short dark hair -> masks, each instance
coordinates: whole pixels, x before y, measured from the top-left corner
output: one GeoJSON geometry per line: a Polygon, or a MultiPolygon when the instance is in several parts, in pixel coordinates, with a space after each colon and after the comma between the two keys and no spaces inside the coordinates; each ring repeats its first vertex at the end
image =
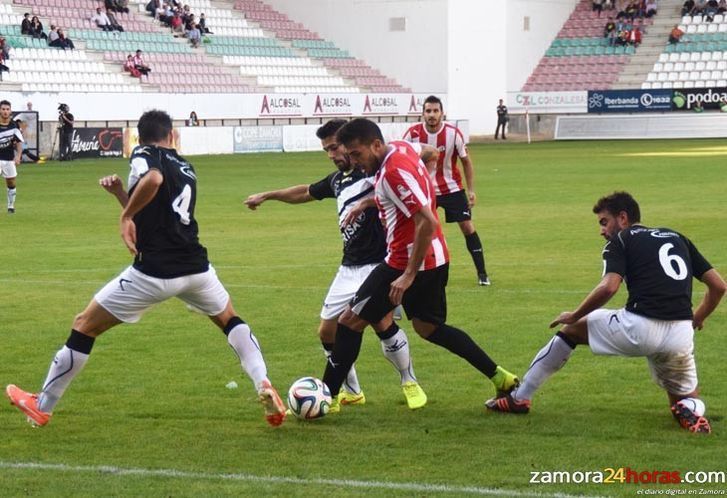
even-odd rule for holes
{"type": "Polygon", "coordinates": [[[138,125],[139,141],[144,144],[149,144],[165,140],[173,128],[171,117],[165,111],[157,110],[151,110],[144,113],[139,120],[138,125]]]}
{"type": "Polygon", "coordinates": [[[1,101],[0,102],[0,107],[4,105],[11,107],[11,103],[7,100],[3,100],[1,101]]]}
{"type": "Polygon", "coordinates": [[[433,95],[429,95],[424,101],[424,103],[422,107],[423,108],[425,104],[429,103],[430,104],[439,104],[441,110],[443,111],[443,104],[440,98],[437,97],[433,95]]]}
{"type": "Polygon", "coordinates": [[[316,136],[321,140],[335,135],[337,131],[347,123],[347,121],[342,119],[334,119],[327,122],[318,128],[316,132],[316,136]]]}
{"type": "Polygon", "coordinates": [[[599,199],[593,208],[593,213],[596,214],[605,211],[616,217],[620,212],[626,212],[630,222],[635,223],[640,222],[640,208],[636,200],[628,192],[620,191],[603,197],[599,199]]]}
{"type": "Polygon", "coordinates": [[[336,135],[338,143],[345,145],[349,145],[356,140],[365,145],[370,145],[377,139],[384,143],[384,139],[380,129],[376,123],[370,120],[363,118],[356,118],[347,123],[339,129],[336,135]]]}

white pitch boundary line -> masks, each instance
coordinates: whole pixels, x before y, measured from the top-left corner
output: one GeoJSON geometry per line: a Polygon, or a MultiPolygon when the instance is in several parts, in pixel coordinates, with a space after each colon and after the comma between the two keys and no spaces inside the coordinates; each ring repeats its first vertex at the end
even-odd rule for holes
{"type": "Polygon", "coordinates": [[[311,478],[309,479],[278,476],[260,476],[251,474],[235,473],[215,473],[192,472],[170,469],[125,468],[112,466],[84,466],[28,462],[12,462],[0,461],[0,468],[10,469],[54,471],[76,473],[95,473],[108,474],[116,476],[132,476],[189,479],[224,480],[259,483],[278,484],[322,485],[346,488],[381,489],[430,493],[434,492],[439,493],[468,494],[490,496],[494,496],[566,498],[575,498],[577,496],[559,493],[543,493],[471,486],[457,486],[408,482],[364,481],[360,480],[311,478]]]}

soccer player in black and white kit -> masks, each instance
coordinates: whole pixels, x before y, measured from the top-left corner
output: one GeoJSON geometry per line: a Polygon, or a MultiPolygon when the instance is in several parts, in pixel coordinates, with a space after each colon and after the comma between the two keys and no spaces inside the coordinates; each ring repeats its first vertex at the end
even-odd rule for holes
{"type": "Polygon", "coordinates": [[[693,339],[695,329],[700,330],[708,316],[715,310],[727,288],[721,276],[707,261],[688,238],[668,228],[650,228],[640,224],[640,207],[631,195],[625,192],[617,192],[599,200],[593,208],[601,228],[601,235],[608,240],[603,250],[604,274],[602,279],[574,312],[562,312],[551,324],[552,328],[562,323],[562,328],[535,357],[520,386],[508,395],[487,401],[487,405],[491,410],[514,413],[527,413],[535,391],[566,362],[577,344],[588,344],[594,354],[646,357],[654,380],[667,392],[672,412],[682,427],[692,432],[709,433],[712,427],[704,416],[705,406],[699,398],[693,339]],[[628,286],[628,300],[624,309],[612,310],[602,308],[618,290],[623,280],[628,286]],[[692,277],[699,280],[707,286],[705,296],[696,310],[692,312],[692,277]]]}
{"type": "MultiPolygon", "coordinates": [[[[329,121],[319,128],[316,133],[324,150],[338,169],[323,179],[311,185],[300,185],[278,190],[253,194],[246,199],[245,204],[253,211],[268,199],[294,204],[329,198],[337,198],[337,209],[343,242],[343,260],[324,301],[320,316],[319,336],[326,355],[330,356],[335,341],[338,317],[345,309],[362,283],[386,255],[385,235],[378,217],[377,209],[373,206],[356,215],[351,213],[360,200],[373,198],[373,178],[352,166],[344,149],[336,140],[336,133],[347,121],[338,119],[329,121]],[[349,217],[356,217],[351,223],[346,222],[349,217]]],[[[375,327],[384,355],[399,372],[403,391],[410,409],[420,408],[426,404],[426,395],[416,380],[410,356],[408,339],[389,314],[384,325],[375,327]]],[[[360,386],[354,365],[346,377],[339,396],[340,404],[365,404],[365,396],[360,386]]]]}
{"type": "Polygon", "coordinates": [[[88,359],[96,337],[119,323],[135,323],[153,305],[175,297],[208,316],[225,333],[228,342],[238,356],[244,370],[253,382],[263,405],[268,423],[274,426],[281,425],[285,416],[285,407],[268,379],[266,366],[257,340],[246,323],[241,320],[234,310],[229,295],[207,259],[207,251],[198,241],[198,227],[194,215],[196,200],[196,175],[193,167],[172,148],[172,120],[166,112],[154,110],[143,113],[138,124],[140,145],[130,158],[129,190],[127,194],[119,177],[115,175],[101,178],[100,185],[116,197],[123,208],[120,220],[121,237],[134,258],[133,264],[112,280],[95,295],[85,310],[76,316],[69,339],[55,356],[41,390],[37,395],[26,392],[13,385],[7,385],[6,394],[14,405],[27,415],[29,421],[39,427],[47,424],[57,403],[73,379],[82,369],[88,359]]]}
{"type": "Polygon", "coordinates": [[[20,163],[22,155],[22,144],[24,140],[20,130],[15,122],[11,117],[11,103],[5,99],[0,102],[0,172],[5,179],[7,188],[7,212],[11,214],[15,212],[16,185],[17,167],[20,163]]]}

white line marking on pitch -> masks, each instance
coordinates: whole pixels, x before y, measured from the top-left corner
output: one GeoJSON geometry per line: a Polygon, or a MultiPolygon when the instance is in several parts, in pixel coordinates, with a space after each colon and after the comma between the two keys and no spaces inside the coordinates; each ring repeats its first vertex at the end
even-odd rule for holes
{"type": "Polygon", "coordinates": [[[309,479],[289,477],[271,476],[260,476],[249,474],[235,473],[229,474],[225,473],[217,474],[198,472],[191,472],[169,469],[124,468],[112,466],[83,466],[27,462],[8,462],[0,461],[0,468],[11,469],[40,470],[79,473],[100,473],[121,476],[129,475],[147,477],[218,480],[225,480],[279,484],[324,485],[346,488],[385,489],[428,493],[432,492],[497,496],[531,497],[574,498],[576,496],[558,493],[542,493],[470,486],[456,486],[437,484],[411,483],[403,482],[399,483],[393,482],[313,478],[309,479]]]}

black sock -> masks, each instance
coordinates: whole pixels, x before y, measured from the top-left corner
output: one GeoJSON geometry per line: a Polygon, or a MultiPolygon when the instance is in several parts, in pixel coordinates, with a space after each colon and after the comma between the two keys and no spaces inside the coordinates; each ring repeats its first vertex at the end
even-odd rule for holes
{"type": "Polygon", "coordinates": [[[485,264],[483,248],[477,231],[465,236],[465,239],[467,248],[470,253],[477,270],[478,274],[482,274],[487,275],[485,264]]]}
{"type": "Polygon", "coordinates": [[[362,332],[355,331],[339,323],[337,330],[336,341],[331,355],[328,359],[323,379],[323,381],[328,387],[333,398],[337,396],[343,383],[346,379],[347,375],[358,356],[362,341],[362,332]]]}
{"type": "Polygon", "coordinates": [[[321,344],[323,348],[326,353],[330,353],[333,351],[335,344],[336,343],[332,343],[326,342],[325,341],[321,339],[321,344]]]}
{"type": "Polygon", "coordinates": [[[470,364],[490,378],[495,375],[497,366],[493,361],[471,338],[466,332],[446,324],[442,324],[427,338],[427,340],[444,348],[468,361],[470,364]]]}
{"type": "Polygon", "coordinates": [[[69,349],[88,355],[91,351],[94,343],[95,342],[95,338],[86,335],[74,329],[72,329],[71,333],[65,344],[69,349]]]}
{"type": "Polygon", "coordinates": [[[395,335],[400,330],[396,322],[392,322],[389,328],[381,332],[376,333],[379,339],[383,341],[384,340],[389,339],[395,335]]]}

